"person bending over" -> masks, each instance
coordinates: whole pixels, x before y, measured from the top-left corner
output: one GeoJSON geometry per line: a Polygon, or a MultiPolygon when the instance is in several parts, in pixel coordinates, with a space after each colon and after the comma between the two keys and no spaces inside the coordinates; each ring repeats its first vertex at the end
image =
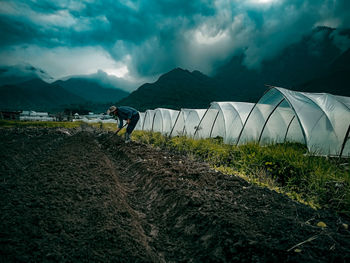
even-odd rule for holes
{"type": "Polygon", "coordinates": [[[117,134],[123,127],[123,121],[125,120],[127,124],[127,127],[125,135],[125,141],[126,143],[130,142],[130,136],[136,125],[140,117],[139,112],[135,109],[131,107],[127,106],[123,106],[115,107],[117,106],[112,106],[108,109],[107,114],[119,119],[119,124],[117,129],[116,132],[117,134]]]}

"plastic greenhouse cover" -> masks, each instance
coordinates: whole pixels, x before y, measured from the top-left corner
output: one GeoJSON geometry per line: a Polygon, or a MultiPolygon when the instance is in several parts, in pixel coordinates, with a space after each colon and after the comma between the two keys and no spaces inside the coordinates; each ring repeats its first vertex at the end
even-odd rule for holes
{"type": "MultiPolygon", "coordinates": [[[[348,123],[348,128],[347,132],[344,137],[343,144],[342,148],[343,147],[344,147],[342,152],[342,156],[346,157],[350,157],[350,133],[349,135],[350,127],[350,123],[348,123]]],[[[350,109],[350,99],[349,97],[339,96],[335,96],[338,101],[342,103],[349,109],[350,109]]]]}
{"type": "Polygon", "coordinates": [[[274,87],[262,96],[256,104],[240,102],[212,102],[208,110],[182,109],[181,112],[169,109],[147,110],[144,115],[142,129],[158,131],[164,134],[193,136],[197,138],[222,137],[225,143],[243,144],[249,142],[258,142],[262,144],[279,143],[287,141],[305,143],[312,154],[321,155],[335,155],[350,156],[350,142],[349,138],[350,122],[350,98],[342,96],[337,96],[325,93],[310,93],[293,91],[278,87],[274,87]]]}
{"type": "Polygon", "coordinates": [[[184,135],[191,137],[193,137],[196,130],[200,122],[206,111],[205,109],[195,109],[190,111],[185,121],[184,131],[184,135]]]}
{"type": "Polygon", "coordinates": [[[259,138],[259,142],[262,144],[281,143],[286,142],[284,141],[305,143],[304,137],[301,129],[295,116],[293,109],[289,107],[288,102],[284,99],[272,113],[270,117],[262,131],[259,138]]]}
{"type": "Polygon", "coordinates": [[[170,134],[170,136],[182,136],[184,132],[185,122],[186,119],[190,111],[189,109],[181,109],[180,113],[179,113],[174,125],[170,134]]]}
{"type": "Polygon", "coordinates": [[[139,122],[138,120],[136,127],[135,125],[135,130],[142,130],[144,118],[145,118],[145,112],[139,112],[140,117],[139,122]]]}
{"type": "Polygon", "coordinates": [[[155,110],[146,110],[144,119],[143,123],[142,130],[147,131],[152,131],[153,120],[154,118],[155,110]]]}
{"type": "Polygon", "coordinates": [[[171,132],[170,136],[193,136],[196,129],[198,125],[206,110],[204,109],[181,109],[180,113],[177,118],[171,132]]]}
{"type": "MultiPolygon", "coordinates": [[[[249,142],[259,142],[260,139],[264,130],[266,121],[269,117],[279,105],[281,105],[284,99],[282,94],[276,89],[272,89],[264,95],[256,104],[249,115],[239,137],[238,144],[243,144],[249,142]]],[[[279,129],[286,130],[288,127],[282,127],[282,123],[278,124],[279,129]]],[[[269,138],[265,134],[264,141],[273,140],[273,137],[269,138]]],[[[264,132],[268,134],[269,127],[267,127],[267,131],[264,132]]]]}
{"type": "Polygon", "coordinates": [[[340,148],[344,140],[344,135],[349,127],[350,121],[350,109],[336,98],[335,96],[328,94],[304,94],[307,96],[319,105],[319,106],[324,112],[327,116],[332,126],[338,142],[340,148]]]}
{"type": "MultiPolygon", "coordinates": [[[[344,141],[344,137],[348,128],[348,124],[350,123],[350,110],[333,95],[324,93],[306,93],[290,91],[285,89],[281,89],[293,105],[297,109],[296,113],[298,116],[305,134],[308,148],[310,152],[323,155],[339,155],[344,141]],[[311,101],[302,105],[303,100],[298,99],[303,96],[311,101]]],[[[343,151],[343,155],[348,155],[349,153],[343,151]]]]}
{"type": "Polygon", "coordinates": [[[174,125],[180,111],[169,109],[161,108],[157,108],[155,111],[153,122],[153,129],[151,129],[155,132],[159,132],[163,134],[170,134],[171,130],[174,125]]]}
{"type": "Polygon", "coordinates": [[[196,131],[196,135],[195,137],[199,138],[222,137],[225,143],[235,143],[246,120],[250,112],[254,105],[253,103],[235,102],[212,102],[210,106],[203,117],[196,131]]]}
{"type": "Polygon", "coordinates": [[[339,96],[335,96],[335,97],[338,101],[342,103],[347,107],[350,109],[350,97],[339,96]]]}
{"type": "MultiPolygon", "coordinates": [[[[280,142],[288,140],[300,142],[305,142],[310,152],[321,155],[339,155],[350,120],[350,111],[337,97],[329,94],[321,93],[307,93],[292,91],[281,88],[273,88],[263,96],[255,106],[250,115],[241,133],[239,144],[251,141],[255,141],[263,143],[280,142]]],[[[350,154],[346,148],[342,155],[346,156],[350,154]]],[[[342,98],[345,102],[349,100],[342,98]]]]}

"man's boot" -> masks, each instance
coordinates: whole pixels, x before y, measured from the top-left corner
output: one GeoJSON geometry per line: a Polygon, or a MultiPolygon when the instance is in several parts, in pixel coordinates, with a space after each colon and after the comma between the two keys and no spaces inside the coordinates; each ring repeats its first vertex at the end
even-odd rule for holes
{"type": "Polygon", "coordinates": [[[125,135],[125,143],[129,143],[131,141],[130,138],[130,134],[126,132],[125,135]]]}

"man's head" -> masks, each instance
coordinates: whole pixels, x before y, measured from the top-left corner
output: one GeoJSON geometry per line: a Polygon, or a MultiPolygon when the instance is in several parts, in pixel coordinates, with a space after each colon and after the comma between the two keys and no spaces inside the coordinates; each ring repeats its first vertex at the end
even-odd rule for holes
{"type": "Polygon", "coordinates": [[[107,110],[107,114],[110,115],[112,115],[116,113],[117,109],[117,107],[116,106],[112,106],[107,110]]]}

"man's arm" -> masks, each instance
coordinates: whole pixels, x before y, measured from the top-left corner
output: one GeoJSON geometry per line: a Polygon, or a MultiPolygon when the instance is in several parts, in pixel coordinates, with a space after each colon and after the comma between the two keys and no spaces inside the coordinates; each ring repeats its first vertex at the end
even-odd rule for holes
{"type": "Polygon", "coordinates": [[[120,117],[118,117],[119,121],[119,124],[117,129],[116,132],[117,133],[122,129],[123,125],[123,119],[120,117]]]}
{"type": "Polygon", "coordinates": [[[127,120],[126,120],[129,125],[131,119],[133,115],[133,113],[130,109],[127,114],[127,120]]]}

